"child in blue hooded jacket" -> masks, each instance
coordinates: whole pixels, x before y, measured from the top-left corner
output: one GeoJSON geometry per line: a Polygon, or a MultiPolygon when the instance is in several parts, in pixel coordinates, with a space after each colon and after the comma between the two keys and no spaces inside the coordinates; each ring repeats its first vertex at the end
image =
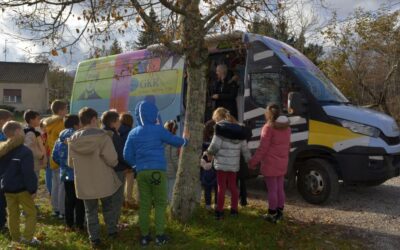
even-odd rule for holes
{"type": "Polygon", "coordinates": [[[64,119],[64,124],[65,128],[60,134],[59,138],[56,142],[52,155],[53,160],[60,166],[60,176],[61,180],[64,184],[65,190],[65,221],[67,228],[71,230],[75,227],[78,230],[84,230],[84,221],[85,213],[83,200],[77,198],[75,193],[74,170],[68,166],[68,150],[67,139],[71,137],[80,126],[79,116],[75,115],[67,115],[64,119]]]}
{"type": "Polygon", "coordinates": [[[149,229],[151,208],[153,203],[155,208],[156,240],[156,245],[162,245],[168,242],[168,237],[164,234],[165,226],[165,215],[167,204],[167,192],[166,169],[167,164],[164,153],[164,144],[169,144],[176,147],[186,146],[188,140],[174,135],[164,128],[160,123],[158,116],[158,109],[154,103],[149,101],[143,101],[138,103],[135,109],[136,118],[138,122],[136,127],[129,133],[127,141],[124,148],[124,159],[132,166],[136,166],[138,187],[140,199],[139,220],[139,224],[142,236],[140,242],[142,246],[148,245],[151,240],[149,229]]]}

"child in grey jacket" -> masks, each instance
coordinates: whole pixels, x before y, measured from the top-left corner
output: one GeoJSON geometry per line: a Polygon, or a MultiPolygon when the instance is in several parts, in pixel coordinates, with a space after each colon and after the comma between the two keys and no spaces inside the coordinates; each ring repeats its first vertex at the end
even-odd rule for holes
{"type": "Polygon", "coordinates": [[[231,215],[238,216],[238,198],[239,196],[236,181],[236,176],[240,166],[240,157],[242,153],[246,161],[246,162],[251,158],[251,154],[247,146],[246,138],[247,136],[244,127],[239,125],[234,117],[230,115],[229,111],[224,108],[219,108],[213,112],[213,119],[216,123],[215,132],[211,143],[207,151],[208,159],[214,157],[214,166],[217,171],[217,176],[218,194],[216,214],[216,219],[223,219],[223,212],[225,196],[225,192],[228,187],[231,193],[231,215]]]}

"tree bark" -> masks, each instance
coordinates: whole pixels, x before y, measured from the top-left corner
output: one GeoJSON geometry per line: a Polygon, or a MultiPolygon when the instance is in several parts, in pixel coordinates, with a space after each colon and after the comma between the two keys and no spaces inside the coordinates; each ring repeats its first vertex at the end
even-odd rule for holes
{"type": "MultiPolygon", "coordinates": [[[[186,102],[185,123],[185,130],[189,131],[190,135],[190,140],[188,145],[182,150],[178,170],[176,183],[174,189],[171,211],[173,218],[179,221],[185,222],[190,219],[193,212],[199,203],[198,197],[200,191],[199,168],[201,149],[203,139],[204,117],[207,81],[207,70],[208,66],[207,61],[208,55],[208,51],[205,45],[205,33],[204,24],[201,20],[188,17],[182,17],[181,21],[182,33],[182,44],[187,65],[188,85],[186,102]]],[[[187,10],[196,15],[200,16],[199,5],[199,0],[188,1],[187,10]]]]}
{"type": "Polygon", "coordinates": [[[204,117],[205,101],[206,73],[207,65],[204,65],[199,68],[187,67],[188,73],[189,81],[196,84],[189,84],[188,88],[187,107],[185,115],[185,129],[188,129],[190,133],[190,141],[187,147],[183,148],[181,152],[180,164],[179,164],[176,183],[174,188],[174,192],[172,206],[172,217],[182,222],[185,222],[190,219],[193,212],[199,203],[198,197],[201,190],[200,188],[199,173],[200,171],[199,166],[203,134],[202,132],[204,127],[203,122],[204,117]]]}

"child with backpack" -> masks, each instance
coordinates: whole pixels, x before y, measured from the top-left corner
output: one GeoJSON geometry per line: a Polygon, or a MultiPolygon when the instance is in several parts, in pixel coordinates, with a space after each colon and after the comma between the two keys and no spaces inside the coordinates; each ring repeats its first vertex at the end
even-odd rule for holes
{"type": "Polygon", "coordinates": [[[167,243],[169,239],[165,234],[165,225],[167,201],[167,192],[166,165],[164,144],[169,144],[178,147],[184,146],[188,143],[187,139],[181,138],[172,134],[161,125],[158,116],[158,109],[153,101],[143,101],[138,103],[135,109],[136,118],[139,123],[129,134],[124,150],[124,157],[130,166],[136,166],[140,202],[139,217],[139,225],[141,233],[140,245],[144,246],[148,245],[151,240],[149,225],[151,208],[154,204],[155,210],[156,237],[155,241],[157,245],[163,245],[167,243]]]}
{"type": "Polygon", "coordinates": [[[215,215],[217,220],[223,219],[224,214],[223,209],[224,209],[225,193],[226,189],[228,188],[231,194],[231,216],[238,216],[238,200],[239,196],[237,188],[236,178],[240,165],[240,157],[242,153],[247,162],[251,157],[251,154],[247,146],[245,129],[239,125],[235,118],[230,113],[226,108],[218,108],[214,111],[212,119],[216,122],[215,133],[211,143],[207,151],[207,155],[210,160],[214,157],[214,165],[217,172],[217,180],[218,190],[217,207],[215,215]]]}
{"type": "Polygon", "coordinates": [[[269,206],[268,213],[265,217],[266,220],[273,223],[280,221],[283,217],[283,212],[285,200],[284,185],[284,177],[286,173],[289,159],[290,143],[291,130],[289,126],[289,119],[285,116],[281,116],[279,105],[273,104],[267,107],[265,112],[266,124],[263,126],[261,134],[260,145],[256,152],[249,162],[249,168],[256,169],[257,164],[261,163],[261,173],[264,177],[268,192],[268,204],[269,206]]]}
{"type": "Polygon", "coordinates": [[[60,136],[55,145],[52,154],[52,158],[60,167],[60,179],[64,185],[65,191],[65,222],[68,230],[76,229],[82,231],[84,230],[84,221],[85,213],[84,204],[82,200],[76,197],[74,176],[74,171],[68,164],[68,148],[67,141],[80,127],[80,123],[78,115],[67,115],[64,120],[64,125],[65,129],[60,133],[60,136]]]}
{"type": "Polygon", "coordinates": [[[34,158],[34,167],[38,180],[40,175],[40,170],[46,166],[47,162],[47,153],[43,143],[42,137],[39,131],[35,129],[40,126],[40,114],[37,112],[29,109],[24,112],[23,116],[27,125],[24,129],[25,137],[25,145],[32,151],[34,158]]]}
{"type": "MultiPolygon", "coordinates": [[[[8,225],[11,237],[13,242],[20,242],[31,245],[38,245],[41,243],[34,236],[37,218],[37,210],[34,203],[34,197],[37,191],[38,181],[34,169],[34,161],[32,151],[27,147],[22,144],[4,156],[3,162],[5,170],[1,180],[1,188],[5,195],[7,203],[8,221],[8,225]],[[20,227],[20,207],[21,205],[25,220],[25,228],[21,238],[20,227]]],[[[8,121],[3,127],[3,132],[8,139],[12,139],[18,136],[24,135],[23,128],[20,123],[13,121],[8,121]]]]}

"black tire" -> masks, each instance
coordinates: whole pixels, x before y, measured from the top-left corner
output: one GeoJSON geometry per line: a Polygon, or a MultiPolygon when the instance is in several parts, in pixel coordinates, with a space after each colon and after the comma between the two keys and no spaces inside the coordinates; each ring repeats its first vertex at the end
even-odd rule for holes
{"type": "Polygon", "coordinates": [[[309,159],[299,170],[297,178],[297,186],[300,193],[304,199],[308,202],[312,204],[322,204],[330,200],[336,200],[338,196],[339,191],[339,187],[338,176],[335,170],[333,165],[327,161],[322,159],[309,159]]]}

